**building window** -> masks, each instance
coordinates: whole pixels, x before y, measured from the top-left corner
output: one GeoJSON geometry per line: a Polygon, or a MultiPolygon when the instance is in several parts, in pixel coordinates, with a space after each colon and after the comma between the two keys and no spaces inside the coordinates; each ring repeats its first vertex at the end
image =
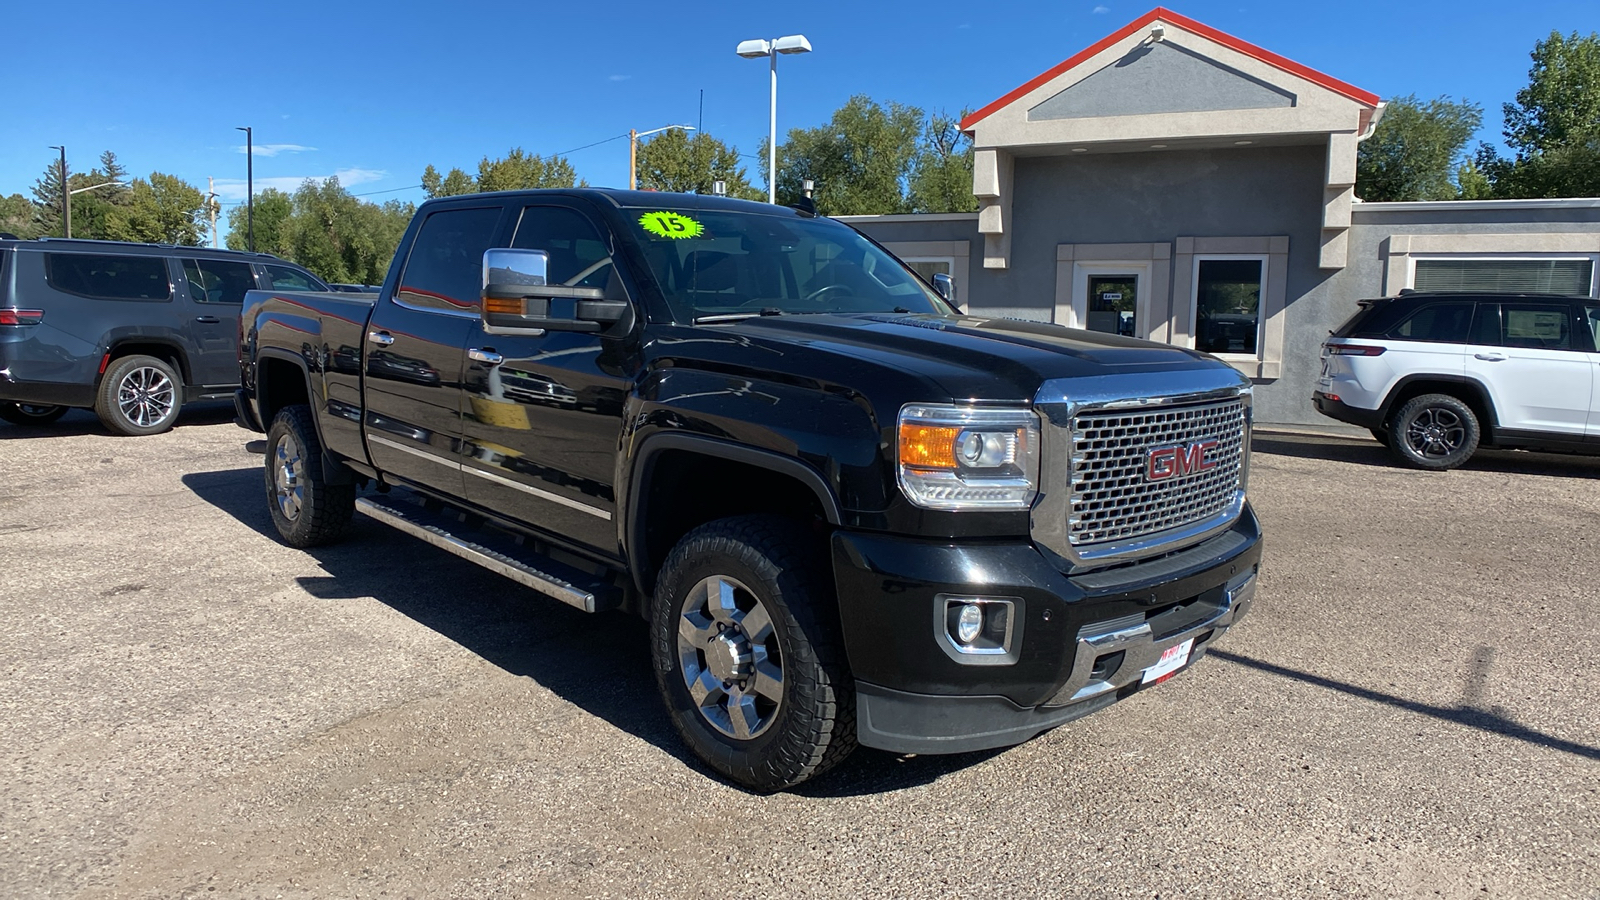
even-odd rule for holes
{"type": "Polygon", "coordinates": [[[954,259],[950,257],[902,257],[903,261],[924,280],[931,284],[935,274],[954,275],[954,259]]]}
{"type": "Polygon", "coordinates": [[[1263,288],[1267,281],[1267,257],[1263,255],[1240,256],[1239,255],[1195,257],[1192,295],[1195,348],[1207,353],[1258,357],[1263,288]]]}
{"type": "Polygon", "coordinates": [[[1579,256],[1559,258],[1507,257],[1457,257],[1415,258],[1412,285],[1418,291],[1511,293],[1546,293],[1573,296],[1593,296],[1594,290],[1595,256],[1579,256]]]}

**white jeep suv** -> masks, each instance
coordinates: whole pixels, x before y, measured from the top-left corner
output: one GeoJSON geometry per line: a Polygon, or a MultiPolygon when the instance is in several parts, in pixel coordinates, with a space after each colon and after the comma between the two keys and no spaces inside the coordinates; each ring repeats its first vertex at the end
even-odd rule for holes
{"type": "Polygon", "coordinates": [[[1402,462],[1420,468],[1442,470],[1460,466],[1482,445],[1600,454],[1600,300],[1536,294],[1458,294],[1403,292],[1401,296],[1361,302],[1361,309],[1322,345],[1322,370],[1312,402],[1321,414],[1370,429],[1402,462]]]}

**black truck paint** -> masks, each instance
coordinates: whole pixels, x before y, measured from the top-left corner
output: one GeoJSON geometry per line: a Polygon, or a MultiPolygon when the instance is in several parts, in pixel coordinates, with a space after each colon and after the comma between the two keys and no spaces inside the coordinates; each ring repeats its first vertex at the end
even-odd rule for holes
{"type": "MultiPolygon", "coordinates": [[[[785,788],[833,764],[856,742],[899,752],[955,752],[1015,744],[1142,688],[1139,672],[1118,669],[1187,640],[1192,661],[1249,607],[1260,556],[1259,526],[1242,493],[1248,473],[1249,384],[1221,362],[1190,350],[1036,323],[961,315],[921,284],[908,294],[901,265],[843,225],[797,210],[709,197],[570,189],[478,195],[426,202],[406,232],[379,297],[252,291],[242,312],[240,424],[272,434],[266,484],[277,517],[294,498],[289,482],[342,507],[364,486],[361,510],[396,523],[397,494],[414,495],[520,539],[502,555],[435,523],[410,531],[492,567],[523,551],[569,602],[693,616],[657,587],[694,566],[674,549],[726,546],[745,533],[774,560],[796,546],[813,582],[785,589],[807,606],[767,644],[724,622],[729,638],[685,637],[698,654],[682,670],[724,676],[719,709],[743,710],[742,687],[761,683],[739,653],[802,654],[814,643],[826,703],[785,682],[781,700],[764,699],[756,738],[674,707],[670,630],[658,633],[657,667],[680,734],[718,772],[759,789],[785,788]],[[1132,385],[1141,393],[1084,409],[1124,408],[1153,422],[1180,422],[1204,469],[1219,445],[1183,423],[1225,403],[1237,474],[1228,513],[1190,529],[1172,527],[1096,560],[1093,544],[1067,547],[1039,516],[1049,494],[1067,491],[1076,386],[1103,400],[1132,385]],[[910,500],[900,484],[899,414],[914,404],[1036,411],[1042,428],[1038,502],[1008,511],[928,509],[910,500]],[[484,314],[485,249],[546,249],[551,271],[573,271],[579,299],[526,300],[571,313],[586,297],[611,311],[582,330],[505,330],[484,314]],[[775,274],[760,288],[757,251],[791,264],[819,227],[838,229],[863,256],[813,263],[811,283],[775,274]],[[668,209],[718,225],[690,252],[640,229],[641,215],[668,209]],[[985,628],[1004,628],[1010,645],[980,656],[953,637],[962,598],[974,598],[985,628]],[[750,318],[689,320],[682,298],[752,304],[750,318]],[[823,746],[784,744],[790,708],[816,714],[823,746]],[[909,299],[860,310],[861,267],[909,299]],[[278,448],[320,447],[292,473],[278,448]],[[583,275],[584,253],[607,255],[598,275],[583,275]],[[790,297],[782,310],[746,290],[790,297]],[[562,223],[590,243],[549,230],[562,223]],[[770,760],[811,754],[787,768],[770,760]],[[671,294],[674,278],[694,289],[671,294]]],[[[1134,427],[1108,453],[1147,454],[1134,427]]],[[[309,541],[278,517],[290,542],[309,541]]]]}

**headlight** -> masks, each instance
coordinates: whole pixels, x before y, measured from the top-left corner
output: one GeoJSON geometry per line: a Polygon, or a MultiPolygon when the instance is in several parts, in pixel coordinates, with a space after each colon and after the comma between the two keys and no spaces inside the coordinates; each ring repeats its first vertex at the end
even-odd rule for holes
{"type": "Polygon", "coordinates": [[[898,422],[898,481],[907,498],[920,507],[944,510],[1027,510],[1037,494],[1040,425],[1037,415],[1026,409],[1003,409],[937,405],[908,405],[901,409],[898,422]]]}

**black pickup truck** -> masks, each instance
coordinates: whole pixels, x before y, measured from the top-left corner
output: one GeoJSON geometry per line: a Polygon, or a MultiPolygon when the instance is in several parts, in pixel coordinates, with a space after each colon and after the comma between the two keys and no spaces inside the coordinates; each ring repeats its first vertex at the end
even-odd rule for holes
{"type": "Polygon", "coordinates": [[[812,211],[700,196],[593,189],[470,195],[424,203],[407,230],[379,296],[251,291],[242,314],[240,421],[267,434],[266,499],[282,539],[301,548],[339,539],[357,511],[583,610],[628,609],[649,619],[654,670],[669,714],[687,745],[716,772],[760,791],[788,788],[838,763],[857,743],[903,753],[949,753],[1013,745],[1168,678],[1203,654],[1251,605],[1260,561],[1259,525],[1247,502],[1251,385],[1227,365],[1194,351],[1036,323],[960,314],[947,278],[929,285],[866,236],[812,211]]]}

